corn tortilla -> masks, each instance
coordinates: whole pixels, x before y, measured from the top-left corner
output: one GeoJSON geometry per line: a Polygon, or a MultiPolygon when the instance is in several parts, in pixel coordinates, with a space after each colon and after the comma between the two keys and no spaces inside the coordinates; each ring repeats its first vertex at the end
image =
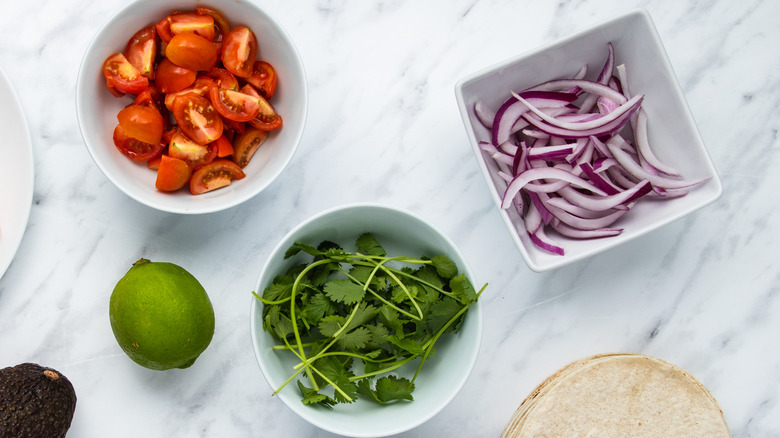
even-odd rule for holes
{"type": "Polygon", "coordinates": [[[731,436],[720,407],[709,391],[694,377],[680,368],[656,358],[632,353],[616,353],[589,357],[572,363],[559,370],[539,385],[519,406],[503,433],[501,438],[512,438],[595,437],[601,438],[622,437],[696,437],[727,438],[731,436]]]}

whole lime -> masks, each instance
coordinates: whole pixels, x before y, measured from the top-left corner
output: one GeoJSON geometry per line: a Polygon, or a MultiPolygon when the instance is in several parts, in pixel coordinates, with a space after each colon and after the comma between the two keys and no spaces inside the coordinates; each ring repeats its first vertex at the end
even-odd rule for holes
{"type": "Polygon", "coordinates": [[[112,330],[122,350],[135,362],[149,369],[164,370],[190,367],[211,342],[215,327],[215,317],[211,302],[205,290],[195,277],[181,267],[174,264],[139,259],[115,286],[110,299],[109,313],[112,330]]]}

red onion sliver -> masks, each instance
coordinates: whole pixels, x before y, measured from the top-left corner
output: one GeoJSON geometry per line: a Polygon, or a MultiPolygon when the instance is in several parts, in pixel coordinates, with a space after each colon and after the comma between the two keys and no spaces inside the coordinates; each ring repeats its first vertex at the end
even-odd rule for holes
{"type": "Polygon", "coordinates": [[[532,168],[516,176],[507,187],[503,197],[502,208],[507,208],[512,198],[525,186],[532,181],[543,179],[551,179],[565,181],[571,184],[591,191],[597,194],[606,195],[602,190],[592,185],[588,182],[570,172],[556,168],[532,168]]]}
{"type": "Polygon", "coordinates": [[[569,226],[561,222],[555,222],[551,225],[559,234],[569,237],[579,239],[587,239],[609,237],[617,236],[622,233],[623,229],[621,228],[604,228],[596,230],[580,230],[569,226]]]}

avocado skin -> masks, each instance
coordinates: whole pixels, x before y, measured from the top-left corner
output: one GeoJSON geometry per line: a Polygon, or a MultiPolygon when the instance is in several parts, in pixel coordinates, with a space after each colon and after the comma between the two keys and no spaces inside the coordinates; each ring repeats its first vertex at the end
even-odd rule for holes
{"type": "Polygon", "coordinates": [[[24,363],[19,365],[0,369],[0,438],[64,438],[71,424],[77,400],[73,385],[64,375],[53,369],[32,363],[24,363]]]}

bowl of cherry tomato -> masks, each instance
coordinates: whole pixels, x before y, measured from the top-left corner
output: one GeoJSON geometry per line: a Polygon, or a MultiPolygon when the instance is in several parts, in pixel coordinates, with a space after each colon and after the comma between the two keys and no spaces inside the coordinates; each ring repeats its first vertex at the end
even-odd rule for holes
{"type": "Polygon", "coordinates": [[[214,0],[206,3],[196,0],[137,0],[120,11],[104,25],[89,44],[81,64],[77,80],[76,103],[79,126],[88,151],[103,174],[128,196],[146,205],[163,211],[185,214],[211,213],[235,206],[253,197],[269,186],[289,164],[302,137],[308,105],[308,94],[304,66],[294,43],[278,21],[254,3],[246,1],[214,0]]]}

